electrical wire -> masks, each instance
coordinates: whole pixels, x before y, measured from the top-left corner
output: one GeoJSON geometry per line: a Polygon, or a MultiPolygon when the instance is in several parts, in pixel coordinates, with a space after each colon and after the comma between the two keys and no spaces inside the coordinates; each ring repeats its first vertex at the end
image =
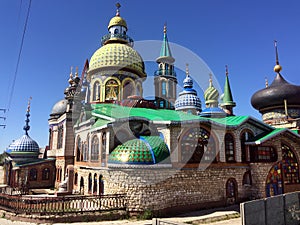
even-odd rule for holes
{"type": "Polygon", "coordinates": [[[18,70],[20,62],[22,50],[23,48],[25,35],[27,27],[29,17],[30,13],[31,5],[32,0],[29,0],[29,4],[28,6],[26,18],[23,31],[21,42],[19,50],[17,62],[15,71],[12,83],[12,86],[10,91],[8,103],[7,110],[9,111],[11,104],[15,87],[16,80],[18,72],[18,70]]]}

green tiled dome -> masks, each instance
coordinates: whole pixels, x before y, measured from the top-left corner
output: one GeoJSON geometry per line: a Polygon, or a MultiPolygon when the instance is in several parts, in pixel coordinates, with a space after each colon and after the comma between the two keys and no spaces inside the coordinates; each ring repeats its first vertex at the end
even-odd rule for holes
{"type": "Polygon", "coordinates": [[[164,142],[159,136],[142,136],[138,139],[130,140],[116,147],[111,153],[109,157],[109,163],[114,163],[135,164],[156,164],[165,160],[170,156],[168,147],[164,142]]]}

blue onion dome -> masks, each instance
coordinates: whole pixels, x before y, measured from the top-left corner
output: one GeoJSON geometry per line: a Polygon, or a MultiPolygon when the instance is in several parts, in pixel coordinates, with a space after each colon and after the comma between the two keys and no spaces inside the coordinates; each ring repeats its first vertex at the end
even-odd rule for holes
{"type": "Polygon", "coordinates": [[[66,112],[67,108],[68,101],[65,99],[63,99],[61,100],[56,103],[55,104],[52,108],[50,116],[61,115],[66,112]]]}
{"type": "Polygon", "coordinates": [[[20,138],[12,142],[9,146],[6,151],[10,156],[15,157],[19,157],[23,158],[32,157],[37,158],[39,154],[39,146],[36,141],[34,141],[27,133],[20,138]]]}
{"type": "Polygon", "coordinates": [[[213,86],[212,80],[210,77],[209,84],[210,82],[209,86],[205,92],[204,91],[205,104],[208,105],[215,107],[219,106],[218,105],[219,93],[217,89],[213,86]]]}
{"type": "Polygon", "coordinates": [[[28,135],[28,132],[30,128],[29,124],[30,120],[29,121],[30,113],[30,103],[31,97],[28,103],[27,111],[26,115],[26,119],[25,121],[26,123],[23,129],[25,133],[22,137],[16,140],[11,144],[9,146],[5,152],[10,156],[15,159],[20,160],[25,160],[28,158],[38,158],[39,152],[39,147],[37,143],[28,135]]]}
{"type": "Polygon", "coordinates": [[[193,81],[189,74],[188,64],[187,63],[186,70],[186,77],[183,82],[184,86],[184,87],[183,91],[179,93],[179,97],[176,99],[175,104],[175,110],[179,110],[189,112],[196,114],[200,113],[201,111],[201,101],[199,97],[197,95],[197,91],[193,89],[193,81]]]}
{"type": "Polygon", "coordinates": [[[157,136],[141,136],[137,139],[130,140],[118,146],[110,153],[108,161],[109,164],[125,164],[146,165],[151,165],[161,163],[163,164],[170,163],[170,154],[169,150],[167,146],[161,137],[157,136]]]}

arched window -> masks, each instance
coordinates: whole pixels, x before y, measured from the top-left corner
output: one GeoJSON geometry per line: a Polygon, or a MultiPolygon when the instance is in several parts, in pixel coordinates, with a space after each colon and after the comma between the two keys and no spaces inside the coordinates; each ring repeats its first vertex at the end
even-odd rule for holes
{"type": "Polygon", "coordinates": [[[51,127],[49,130],[49,149],[52,149],[53,145],[52,147],[53,137],[53,132],[51,127]]]}
{"type": "Polygon", "coordinates": [[[162,81],[161,85],[162,89],[162,96],[165,97],[167,93],[166,86],[166,81],[162,81]]]}
{"type": "Polygon", "coordinates": [[[100,99],[100,83],[97,81],[96,81],[93,86],[93,101],[99,101],[100,99]]]}
{"type": "Polygon", "coordinates": [[[103,168],[105,165],[106,167],[106,134],[105,131],[102,135],[102,141],[101,156],[101,160],[103,168]]]}
{"type": "Polygon", "coordinates": [[[118,34],[119,33],[119,29],[116,28],[114,31],[114,34],[118,34]]]}
{"type": "Polygon", "coordinates": [[[199,127],[195,127],[197,128],[192,128],[187,131],[182,137],[180,142],[181,152],[181,162],[186,163],[200,163],[201,161],[206,162],[210,162],[215,161],[216,155],[216,151],[215,142],[212,136],[210,139],[210,135],[209,133],[206,129],[199,127]]]}
{"type": "Polygon", "coordinates": [[[248,159],[247,154],[248,156],[247,150],[247,146],[245,144],[249,139],[253,138],[253,134],[252,133],[248,131],[244,131],[241,135],[240,139],[241,145],[241,154],[242,162],[244,162],[248,161],[248,159]]]}
{"type": "Polygon", "coordinates": [[[93,190],[93,194],[96,195],[97,193],[97,186],[98,188],[97,179],[97,175],[95,172],[94,177],[94,181],[93,190]]]}
{"type": "Polygon", "coordinates": [[[76,172],[74,176],[74,185],[78,185],[78,173],[76,172]]]}
{"type": "Polygon", "coordinates": [[[48,168],[44,168],[42,172],[42,180],[49,180],[50,178],[50,169],[48,168]]]}
{"type": "Polygon", "coordinates": [[[234,140],[233,136],[231,134],[227,133],[226,135],[225,133],[225,152],[226,162],[235,162],[235,155],[234,140]]]}
{"type": "Polygon", "coordinates": [[[85,184],[84,186],[84,180],[82,176],[80,179],[80,193],[83,194],[84,194],[84,188],[85,184]]]}
{"type": "Polygon", "coordinates": [[[231,178],[227,180],[226,187],[226,192],[227,204],[235,204],[237,199],[237,192],[238,194],[237,187],[237,183],[235,179],[233,178],[231,178]]]}
{"type": "Polygon", "coordinates": [[[103,176],[101,175],[99,175],[99,194],[104,194],[104,185],[103,176]]]}
{"type": "Polygon", "coordinates": [[[98,161],[99,159],[99,140],[97,136],[94,136],[92,140],[91,147],[91,160],[94,161],[98,161]]]}
{"type": "Polygon", "coordinates": [[[132,81],[127,80],[124,84],[123,89],[123,99],[129,98],[127,97],[130,96],[134,94],[134,86],[132,81]]]}
{"type": "Polygon", "coordinates": [[[80,137],[78,137],[76,147],[76,161],[82,161],[82,154],[81,149],[82,145],[81,147],[81,141],[80,137]]]}
{"type": "Polygon", "coordinates": [[[58,130],[57,143],[57,149],[58,149],[62,148],[63,142],[63,134],[64,132],[63,125],[59,125],[61,126],[58,126],[58,130]]]}
{"type": "Polygon", "coordinates": [[[244,173],[243,178],[242,184],[245,185],[252,185],[252,182],[251,171],[248,171],[244,173]]]}
{"type": "Polygon", "coordinates": [[[284,183],[287,184],[299,184],[299,165],[296,156],[292,150],[288,145],[283,144],[281,145],[282,153],[282,166],[284,177],[284,183]]]}
{"type": "Polygon", "coordinates": [[[87,141],[86,141],[82,144],[83,152],[83,161],[88,161],[88,152],[87,141]]]}
{"type": "Polygon", "coordinates": [[[112,80],[107,81],[105,87],[105,100],[118,100],[119,96],[119,86],[116,80],[110,79],[112,80]]]}
{"type": "Polygon", "coordinates": [[[92,192],[92,177],[91,173],[89,173],[88,180],[88,193],[91,194],[92,192]]]}
{"type": "Polygon", "coordinates": [[[34,168],[30,170],[29,175],[29,180],[32,181],[36,181],[37,179],[37,169],[34,168]]]}

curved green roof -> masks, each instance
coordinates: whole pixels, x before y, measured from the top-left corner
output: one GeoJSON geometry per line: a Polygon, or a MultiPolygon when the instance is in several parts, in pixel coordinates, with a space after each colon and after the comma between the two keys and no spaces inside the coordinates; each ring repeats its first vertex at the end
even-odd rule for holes
{"type": "Polygon", "coordinates": [[[120,164],[118,163],[129,164],[156,164],[166,160],[165,163],[171,162],[169,160],[170,153],[167,146],[162,139],[158,136],[142,136],[138,139],[130,140],[118,146],[110,153],[108,161],[110,163],[115,163],[120,164]]]}

